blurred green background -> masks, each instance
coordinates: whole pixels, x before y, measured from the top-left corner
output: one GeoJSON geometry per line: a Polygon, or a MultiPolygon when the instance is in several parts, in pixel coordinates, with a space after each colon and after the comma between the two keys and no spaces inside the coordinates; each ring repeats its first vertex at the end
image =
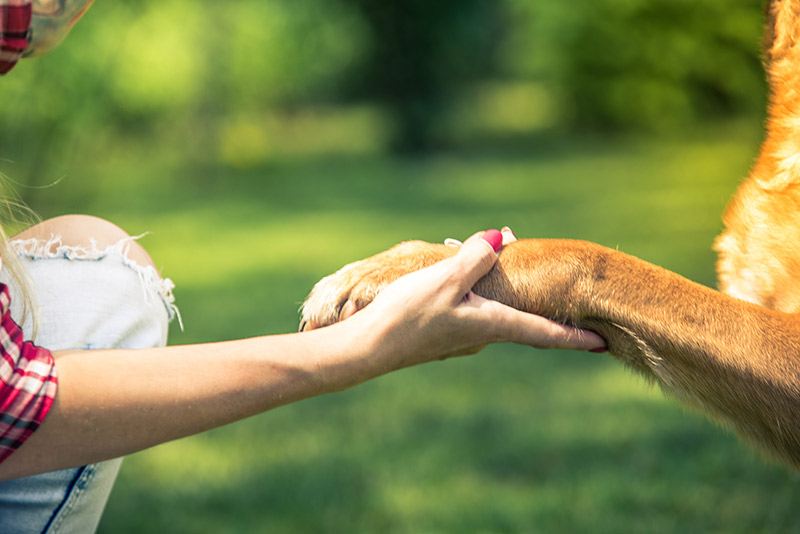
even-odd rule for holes
{"type": "MultiPolygon", "coordinates": [[[[754,158],[761,134],[765,93],[759,61],[761,2],[753,0],[459,0],[231,0],[227,2],[176,0],[98,1],[62,47],[41,59],[25,60],[0,81],[0,169],[13,189],[42,217],[80,211],[110,218],[134,234],[150,232],[141,242],[175,284],[186,330],[173,329],[171,343],[192,343],[295,330],[298,306],[315,281],[346,263],[412,238],[436,241],[508,224],[521,236],[586,238],[636,255],[708,285],[714,285],[713,237],[721,230],[720,213],[754,158]]],[[[127,459],[100,530],[107,533],[376,532],[788,532],[800,529],[800,481],[795,473],[767,464],[725,431],[656,392],[608,357],[496,345],[471,358],[405,370],[342,393],[301,402],[203,435],[158,447],[127,459]]]]}

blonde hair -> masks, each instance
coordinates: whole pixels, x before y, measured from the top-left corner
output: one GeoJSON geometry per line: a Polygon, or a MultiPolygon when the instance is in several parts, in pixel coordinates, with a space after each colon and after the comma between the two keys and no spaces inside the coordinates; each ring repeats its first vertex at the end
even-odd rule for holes
{"type": "Polygon", "coordinates": [[[31,336],[35,337],[38,327],[38,320],[34,294],[32,290],[32,282],[26,271],[21,264],[18,253],[10,243],[7,233],[7,229],[13,235],[38,222],[40,218],[14,194],[13,189],[8,186],[8,179],[0,172],[0,217],[0,259],[2,259],[2,268],[10,277],[19,291],[13,297],[20,300],[22,305],[22,313],[20,317],[14,317],[15,321],[20,325],[29,315],[33,326],[31,336]]]}

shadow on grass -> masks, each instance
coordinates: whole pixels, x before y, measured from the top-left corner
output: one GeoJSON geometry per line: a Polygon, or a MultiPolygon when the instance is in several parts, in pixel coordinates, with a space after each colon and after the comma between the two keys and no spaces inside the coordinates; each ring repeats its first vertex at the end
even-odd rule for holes
{"type": "MultiPolygon", "coordinates": [[[[515,532],[544,531],[575,532],[718,532],[789,532],[800,526],[795,504],[800,495],[797,477],[777,468],[765,467],[741,450],[730,436],[659,403],[631,408],[624,403],[610,403],[586,417],[562,408],[550,418],[575,416],[569,433],[554,431],[557,426],[537,409],[508,416],[496,405],[484,408],[476,402],[459,415],[448,415],[447,405],[404,406],[400,426],[391,421],[396,413],[386,411],[381,419],[366,413],[362,403],[369,403],[376,391],[304,403],[274,417],[269,416],[243,423],[231,434],[219,431],[197,439],[196,447],[227,452],[245,464],[213,479],[187,473],[185,481],[174,481],[175,473],[160,473],[157,463],[131,458],[125,470],[139,469],[137,476],[124,476],[106,517],[111,532],[398,532],[515,532]],[[602,428],[610,418],[623,418],[634,432],[594,436],[585,427],[602,428]],[[303,444],[313,434],[313,447],[303,444]]],[[[228,457],[195,466],[189,470],[218,472],[215,463],[231,463],[228,457]]],[[[386,404],[379,400],[369,410],[382,410],[386,404]]],[[[486,390],[473,392],[477,397],[489,394],[486,390]]]]}

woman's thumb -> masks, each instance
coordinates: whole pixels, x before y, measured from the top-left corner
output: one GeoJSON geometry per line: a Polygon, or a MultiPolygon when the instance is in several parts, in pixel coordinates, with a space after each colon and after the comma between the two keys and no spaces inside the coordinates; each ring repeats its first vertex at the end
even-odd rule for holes
{"type": "Polygon", "coordinates": [[[497,253],[502,247],[502,234],[497,230],[489,230],[474,235],[465,241],[457,255],[452,258],[458,271],[464,274],[462,289],[468,290],[491,270],[497,259],[497,253]]]}

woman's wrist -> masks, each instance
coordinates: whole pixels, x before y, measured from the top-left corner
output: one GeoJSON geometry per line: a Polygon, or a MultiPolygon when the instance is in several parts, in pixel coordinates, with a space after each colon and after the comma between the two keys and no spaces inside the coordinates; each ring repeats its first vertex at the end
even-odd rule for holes
{"type": "Polygon", "coordinates": [[[381,347],[379,336],[380,325],[371,328],[369,314],[359,313],[348,319],[324,328],[302,333],[298,335],[313,356],[313,369],[316,385],[320,393],[328,393],[343,390],[393,370],[381,354],[387,347],[381,347]]]}

